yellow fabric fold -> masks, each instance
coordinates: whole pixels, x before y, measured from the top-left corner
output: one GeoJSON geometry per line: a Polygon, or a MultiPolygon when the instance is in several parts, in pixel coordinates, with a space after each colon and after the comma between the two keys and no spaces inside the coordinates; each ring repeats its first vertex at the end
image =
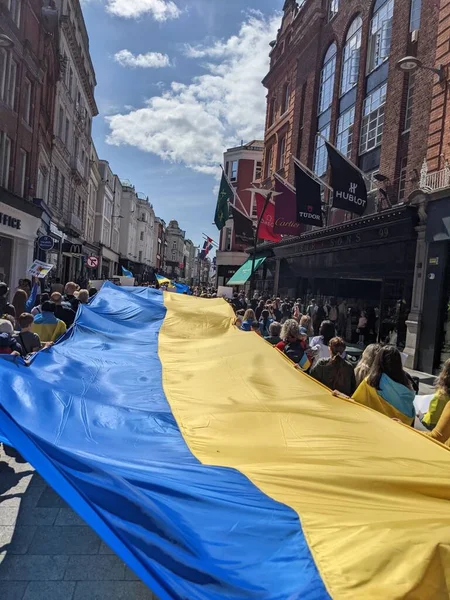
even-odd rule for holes
{"type": "MultiPolygon", "coordinates": [[[[231,308],[222,300],[205,300],[165,293],[166,317],[160,333],[159,353],[162,364],[164,391],[186,442],[192,452],[201,463],[238,469],[265,494],[293,508],[298,514],[317,566],[331,596],[336,600],[447,599],[450,595],[450,454],[446,448],[415,431],[359,404],[334,397],[323,387],[297,370],[254,333],[241,332],[232,325],[234,316],[231,308]]],[[[263,525],[260,540],[264,543],[263,525]]]]}

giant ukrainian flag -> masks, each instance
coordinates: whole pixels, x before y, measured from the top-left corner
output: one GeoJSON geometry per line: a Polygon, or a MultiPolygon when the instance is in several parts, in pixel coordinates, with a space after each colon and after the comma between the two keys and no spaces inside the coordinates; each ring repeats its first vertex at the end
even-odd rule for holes
{"type": "Polygon", "coordinates": [[[57,491],[162,599],[212,600],[327,600],[447,599],[450,582],[450,454],[446,448],[364,406],[333,397],[329,391],[302,374],[258,336],[235,329],[232,308],[222,300],[205,300],[148,289],[115,287],[107,282],[90,305],[81,307],[76,323],[62,342],[38,355],[30,367],[10,358],[0,358],[0,429],[57,491]]]}

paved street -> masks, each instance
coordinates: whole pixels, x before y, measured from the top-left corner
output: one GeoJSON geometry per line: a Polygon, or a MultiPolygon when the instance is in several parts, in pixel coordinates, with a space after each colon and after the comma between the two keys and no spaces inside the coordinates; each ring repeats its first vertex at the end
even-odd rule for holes
{"type": "Polygon", "coordinates": [[[7,455],[0,445],[0,600],[158,600],[151,592],[100,539],[33,470],[28,464],[24,464],[7,455]]]}

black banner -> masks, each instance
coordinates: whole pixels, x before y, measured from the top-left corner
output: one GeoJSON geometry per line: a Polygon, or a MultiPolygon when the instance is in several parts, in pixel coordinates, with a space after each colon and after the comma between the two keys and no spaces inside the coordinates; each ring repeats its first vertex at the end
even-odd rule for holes
{"type": "Polygon", "coordinates": [[[323,222],[321,204],[321,185],[306,173],[295,163],[295,178],[296,188],[297,210],[297,222],[318,227],[323,227],[323,222]]]}
{"type": "Polygon", "coordinates": [[[365,212],[367,208],[367,189],[365,181],[361,173],[350,161],[345,158],[338,152],[329,143],[325,142],[331,167],[331,177],[330,184],[333,189],[333,207],[362,216],[365,212]]]}
{"type": "Polygon", "coordinates": [[[233,206],[231,206],[232,213],[233,217],[234,226],[234,230],[236,241],[241,242],[245,244],[254,242],[254,235],[253,224],[252,220],[248,218],[233,206]]]}

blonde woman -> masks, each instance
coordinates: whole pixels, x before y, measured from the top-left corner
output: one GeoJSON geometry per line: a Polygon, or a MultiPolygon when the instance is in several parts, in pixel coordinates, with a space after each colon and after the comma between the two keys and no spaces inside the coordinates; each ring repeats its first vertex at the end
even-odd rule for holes
{"type": "Polygon", "coordinates": [[[299,328],[305,328],[308,333],[308,337],[313,337],[314,333],[312,326],[312,321],[310,316],[309,315],[305,315],[301,317],[299,326],[301,327],[299,328]]]}
{"type": "Polygon", "coordinates": [[[366,347],[358,364],[355,369],[356,385],[359,386],[362,381],[367,377],[376,357],[379,352],[381,348],[381,344],[372,344],[366,347]]]}

